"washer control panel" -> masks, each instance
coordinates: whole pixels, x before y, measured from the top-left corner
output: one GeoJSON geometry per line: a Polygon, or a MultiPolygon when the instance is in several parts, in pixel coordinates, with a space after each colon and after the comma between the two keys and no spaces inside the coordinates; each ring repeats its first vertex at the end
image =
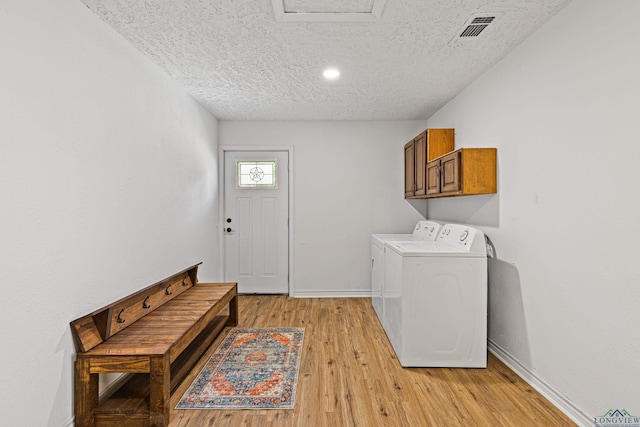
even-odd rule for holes
{"type": "MultiPolygon", "coordinates": [[[[436,242],[444,244],[463,250],[470,251],[473,246],[478,246],[477,239],[483,237],[483,233],[474,228],[465,225],[453,224],[445,224],[442,228],[436,240],[436,242]]],[[[484,240],[480,243],[484,246],[484,240]]]]}
{"type": "Polygon", "coordinates": [[[419,221],[416,225],[413,234],[414,239],[417,240],[435,241],[441,226],[440,224],[432,221],[419,221]]]}

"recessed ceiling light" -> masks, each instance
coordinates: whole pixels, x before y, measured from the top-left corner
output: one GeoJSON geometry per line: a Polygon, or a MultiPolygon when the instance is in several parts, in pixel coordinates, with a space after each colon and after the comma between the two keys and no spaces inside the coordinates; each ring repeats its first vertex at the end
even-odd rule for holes
{"type": "Polygon", "coordinates": [[[340,75],[340,71],[334,68],[329,68],[324,70],[323,75],[326,79],[328,79],[332,80],[338,78],[340,75]]]}

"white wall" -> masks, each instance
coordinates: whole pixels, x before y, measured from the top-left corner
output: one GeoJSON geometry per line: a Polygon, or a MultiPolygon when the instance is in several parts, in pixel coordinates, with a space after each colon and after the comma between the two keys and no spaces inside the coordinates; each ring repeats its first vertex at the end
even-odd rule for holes
{"type": "Polygon", "coordinates": [[[72,366],[74,351],[68,322],[199,261],[205,261],[199,272],[201,280],[218,280],[217,199],[217,120],[172,83],[170,79],[77,0],[4,0],[0,6],[0,201],[0,260],[3,286],[0,304],[1,343],[0,425],[7,426],[61,426],[72,420],[73,392],[72,366]]]}
{"type": "Polygon", "coordinates": [[[636,24],[640,11],[640,1],[580,0],[568,6],[499,63],[428,120],[430,127],[455,126],[457,146],[494,146],[498,148],[499,184],[498,195],[428,201],[429,218],[478,224],[496,245],[498,259],[490,263],[490,339],[507,354],[585,414],[583,421],[617,407],[640,415],[640,341],[638,331],[640,323],[640,249],[640,203],[635,186],[640,181],[638,129],[640,106],[640,36],[636,24]]]}
{"type": "Polygon", "coordinates": [[[317,296],[370,295],[370,234],[377,233],[410,232],[417,221],[424,218],[426,204],[423,200],[410,204],[403,199],[403,145],[426,127],[424,121],[374,122],[246,122],[220,121],[219,140],[221,146],[294,146],[293,172],[294,182],[293,202],[294,206],[294,264],[292,270],[294,292],[295,296],[317,296]]]}

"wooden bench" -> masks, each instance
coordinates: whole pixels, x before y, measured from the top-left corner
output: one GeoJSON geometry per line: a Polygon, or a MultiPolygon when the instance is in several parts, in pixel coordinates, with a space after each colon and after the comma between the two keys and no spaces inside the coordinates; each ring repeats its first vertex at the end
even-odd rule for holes
{"type": "Polygon", "coordinates": [[[95,426],[167,426],[169,422],[171,392],[190,370],[224,327],[237,325],[237,283],[197,283],[196,274],[199,263],[159,282],[70,323],[77,353],[74,385],[75,423],[76,427],[95,426]],[[98,373],[133,373],[119,389],[103,402],[99,402],[98,373]]]}

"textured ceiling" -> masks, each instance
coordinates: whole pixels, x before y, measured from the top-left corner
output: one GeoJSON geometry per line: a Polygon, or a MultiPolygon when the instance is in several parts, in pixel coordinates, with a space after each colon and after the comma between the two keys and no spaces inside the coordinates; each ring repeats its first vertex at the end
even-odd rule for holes
{"type": "Polygon", "coordinates": [[[534,30],[565,6],[570,0],[350,0],[81,0],[94,12],[162,68],[191,95],[221,120],[378,120],[425,119],[457,94],[475,78],[494,64],[534,30]],[[474,41],[452,42],[470,16],[485,12],[498,18],[474,41]],[[334,81],[323,80],[322,71],[330,65],[341,70],[341,77],[334,81]],[[276,20],[275,1],[288,17],[298,14],[300,20],[276,20]],[[340,19],[356,15],[368,15],[369,21],[340,19]],[[370,14],[375,2],[383,7],[381,13],[370,14]],[[305,15],[330,17],[322,20],[304,19],[305,15]]]}

